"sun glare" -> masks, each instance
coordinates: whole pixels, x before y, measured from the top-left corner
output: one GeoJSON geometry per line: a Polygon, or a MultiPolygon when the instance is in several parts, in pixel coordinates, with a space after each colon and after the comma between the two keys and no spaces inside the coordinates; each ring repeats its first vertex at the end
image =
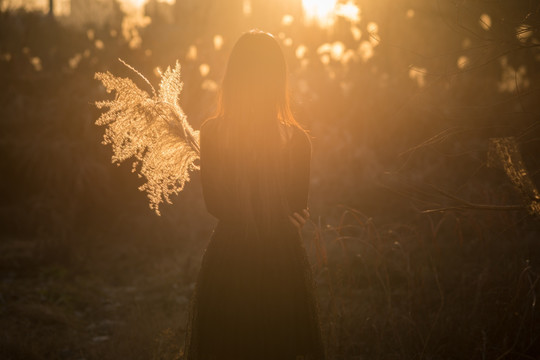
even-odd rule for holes
{"type": "Polygon", "coordinates": [[[334,21],[335,9],[337,4],[337,0],[302,0],[302,4],[303,6],[305,19],[307,23],[316,23],[322,27],[327,27],[332,25],[334,21]]]}
{"type": "Polygon", "coordinates": [[[359,23],[360,21],[360,8],[352,1],[348,1],[347,3],[341,4],[337,4],[335,12],[336,14],[337,15],[349,20],[353,23],[359,23]]]}

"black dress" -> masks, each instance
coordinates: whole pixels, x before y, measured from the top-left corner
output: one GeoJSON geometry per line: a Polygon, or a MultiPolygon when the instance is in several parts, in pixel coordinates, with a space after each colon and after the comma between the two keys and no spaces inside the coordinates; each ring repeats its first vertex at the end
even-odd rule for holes
{"type": "MultiPolygon", "coordinates": [[[[220,134],[216,118],[206,122],[201,129],[201,178],[206,205],[209,212],[219,220],[203,257],[200,271],[191,304],[184,355],[185,360],[233,359],[237,360],[270,359],[274,360],[321,359],[325,358],[311,269],[298,231],[286,217],[278,220],[261,232],[251,228],[235,215],[238,200],[231,189],[232,170],[223,167],[221,154],[227,150],[218,145],[220,134]]],[[[280,151],[280,179],[290,207],[294,212],[307,207],[311,149],[309,138],[300,129],[295,129],[286,145],[280,151]]]]}

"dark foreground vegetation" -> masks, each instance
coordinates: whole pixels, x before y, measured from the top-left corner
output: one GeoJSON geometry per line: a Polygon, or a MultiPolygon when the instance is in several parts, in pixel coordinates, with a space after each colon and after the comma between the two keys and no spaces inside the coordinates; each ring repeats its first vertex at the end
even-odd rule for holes
{"type": "Polygon", "coordinates": [[[252,20],[219,20],[219,1],[204,0],[199,7],[175,6],[175,18],[168,18],[157,8],[146,8],[153,22],[140,30],[139,48],[121,33],[121,12],[101,24],[71,25],[39,13],[12,11],[0,12],[0,190],[0,359],[180,359],[188,305],[199,264],[214,222],[204,209],[197,174],[172,204],[164,207],[160,218],[149,209],[145,195],[136,189],[141,184],[128,165],[111,166],[110,149],[100,145],[103,129],[93,125],[99,114],[92,103],[108,96],[92,77],[97,70],[133,76],[116,58],[121,57],[155,82],[154,69],[182,61],[185,86],[181,104],[195,129],[212,111],[227,52],[239,32],[255,25],[282,36],[290,68],[296,115],[314,136],[311,203],[312,221],[304,230],[304,239],[314,267],[326,340],[330,359],[537,359],[540,353],[539,285],[540,277],[540,229],[537,186],[540,182],[540,50],[540,8],[531,1],[359,1],[361,20],[337,19],[333,32],[302,24],[298,13],[293,24],[281,24],[281,15],[260,25],[256,16],[271,14],[263,1],[252,1],[252,20]],[[506,139],[515,146],[501,158],[494,139],[506,139]],[[213,40],[216,34],[223,36],[223,48],[217,48],[213,40]],[[350,29],[353,25],[362,30],[358,39],[350,29]],[[299,57],[301,43],[308,51],[299,57]],[[200,71],[203,63],[211,71],[200,71]]]}

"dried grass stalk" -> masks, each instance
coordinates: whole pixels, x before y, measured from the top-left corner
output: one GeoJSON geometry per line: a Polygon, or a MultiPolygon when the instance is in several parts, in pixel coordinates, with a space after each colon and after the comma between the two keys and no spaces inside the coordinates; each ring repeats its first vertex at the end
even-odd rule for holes
{"type": "Polygon", "coordinates": [[[133,158],[133,171],[146,180],[139,190],[147,192],[150,207],[160,216],[159,205],[164,202],[171,203],[171,195],[179,193],[190,179],[190,172],[199,169],[196,162],[199,157],[199,132],[192,129],[183,111],[178,103],[183,84],[180,77],[180,65],[177,61],[173,70],[169,67],[161,76],[161,82],[157,93],[146,78],[131,66],[120,60],[146,82],[152,89],[152,95],[141,89],[129,78],[116,77],[109,72],[95,74],[95,78],[103,83],[108,93],[115,92],[114,100],[97,101],[96,106],[100,109],[106,108],[97,121],[97,125],[106,126],[103,143],[112,145],[113,152],[112,162],[118,164],[133,158]]]}
{"type": "Polygon", "coordinates": [[[524,164],[516,139],[513,137],[506,137],[502,138],[490,138],[488,157],[488,166],[503,169],[506,174],[515,187],[519,190],[525,200],[528,204],[528,210],[532,215],[540,216],[540,194],[533,182],[524,164]]]}

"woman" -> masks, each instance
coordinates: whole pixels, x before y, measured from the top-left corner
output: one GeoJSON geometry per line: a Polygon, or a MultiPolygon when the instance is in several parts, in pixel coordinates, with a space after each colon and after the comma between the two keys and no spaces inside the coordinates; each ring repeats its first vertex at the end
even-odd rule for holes
{"type": "Polygon", "coordinates": [[[299,230],[308,217],[307,205],[311,149],[308,137],[292,116],[287,97],[286,63],[281,48],[272,35],[259,31],[252,31],[242,35],[232,50],[222,86],[217,116],[206,121],[201,128],[201,178],[207,210],[219,220],[203,258],[201,268],[193,298],[185,347],[185,360],[207,359],[293,359],[325,359],[310,268],[301,240],[299,230]]]}

